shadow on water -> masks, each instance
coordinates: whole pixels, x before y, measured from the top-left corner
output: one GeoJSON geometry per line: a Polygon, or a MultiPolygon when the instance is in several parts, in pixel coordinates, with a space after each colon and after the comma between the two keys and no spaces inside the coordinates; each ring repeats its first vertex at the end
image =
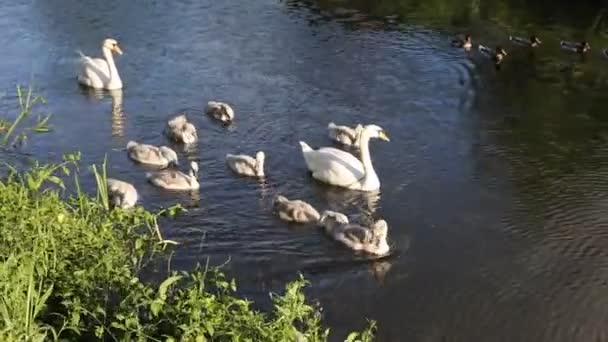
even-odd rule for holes
{"type": "MultiPolygon", "coordinates": [[[[10,93],[15,83],[34,78],[54,117],[52,139],[31,139],[27,153],[44,160],[80,149],[85,164],[98,163],[107,155],[110,175],[134,183],[146,208],[158,208],[180,203],[189,209],[174,219],[162,219],[163,236],[181,242],[170,259],[172,269],[190,269],[197,263],[225,264],[225,270],[238,279],[241,291],[264,307],[269,305],[267,291],[278,291],[300,271],[312,284],[306,291],[323,306],[324,319],[332,328],[332,340],[340,340],[345,332],[364,325],[366,317],[379,321],[379,341],[606,341],[608,219],[608,124],[607,120],[608,60],[599,54],[608,44],[608,14],[602,2],[446,1],[387,0],[375,1],[351,0],[223,2],[81,2],[73,0],[34,1],[6,3],[0,16],[0,44],[5,52],[0,67],[0,90],[10,93]],[[381,192],[369,194],[343,190],[318,183],[307,174],[298,143],[301,139],[313,146],[333,146],[325,131],[329,120],[338,124],[375,123],[386,129],[392,142],[370,144],[372,159],[382,184],[381,192]],[[317,210],[337,209],[361,224],[384,217],[389,225],[389,243],[395,252],[385,259],[373,260],[344,249],[313,226],[284,224],[273,214],[271,202],[278,193],[310,202],[317,210]],[[148,169],[130,161],[123,150],[129,140],[174,147],[181,160],[199,162],[201,190],[193,194],[167,192],[149,185],[144,175],[148,169]],[[118,39],[126,52],[116,60],[126,88],[118,92],[95,92],[77,87],[74,76],[75,49],[98,57],[100,40],[110,35],[118,39]],[[263,181],[234,176],[225,165],[225,153],[252,153],[266,151],[266,177],[263,181]],[[189,148],[169,141],[161,134],[168,117],[183,111],[198,128],[199,142],[189,148]],[[502,46],[509,52],[499,71],[477,51],[467,52],[449,46],[453,35],[470,31],[475,45],[502,46]],[[236,109],[235,123],[225,128],[204,114],[203,109],[208,100],[226,100],[236,109]],[[585,57],[559,50],[559,40],[588,40],[593,48],[585,57]],[[509,43],[508,35],[527,36],[534,32],[544,43],[534,50],[509,43]]],[[[1,111],[12,109],[14,97],[6,95],[0,104],[1,111]]],[[[149,273],[162,272],[164,264],[149,273]]]]}

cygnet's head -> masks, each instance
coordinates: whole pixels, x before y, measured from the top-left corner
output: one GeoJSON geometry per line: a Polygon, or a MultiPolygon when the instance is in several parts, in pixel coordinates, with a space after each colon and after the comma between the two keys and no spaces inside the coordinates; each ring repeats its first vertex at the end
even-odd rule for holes
{"type": "Polygon", "coordinates": [[[276,206],[280,204],[288,202],[288,200],[285,196],[281,195],[277,195],[274,200],[274,206],[276,206]]]}
{"type": "Polygon", "coordinates": [[[262,151],[258,151],[256,154],[256,170],[257,176],[261,177],[264,176],[264,171],[265,153],[262,151]]]}
{"type": "Polygon", "coordinates": [[[374,223],[373,228],[373,233],[378,239],[382,240],[386,240],[387,236],[388,228],[387,222],[384,220],[379,220],[374,223]]]}
{"type": "Polygon", "coordinates": [[[221,116],[220,120],[225,123],[231,123],[234,119],[234,113],[233,109],[229,106],[225,104],[220,105],[221,111],[221,116]]]}
{"type": "Polygon", "coordinates": [[[170,148],[166,146],[161,146],[159,149],[162,156],[167,160],[169,164],[179,165],[178,158],[178,157],[175,151],[170,148]]]}
{"type": "Polygon", "coordinates": [[[114,52],[120,55],[124,54],[123,53],[121,49],[116,40],[111,38],[108,38],[103,41],[102,48],[105,49],[110,50],[108,51],[114,52]]]}
{"type": "Polygon", "coordinates": [[[390,141],[390,140],[384,129],[379,126],[374,124],[370,124],[365,126],[362,133],[367,135],[370,138],[378,138],[385,141],[390,141]]]}

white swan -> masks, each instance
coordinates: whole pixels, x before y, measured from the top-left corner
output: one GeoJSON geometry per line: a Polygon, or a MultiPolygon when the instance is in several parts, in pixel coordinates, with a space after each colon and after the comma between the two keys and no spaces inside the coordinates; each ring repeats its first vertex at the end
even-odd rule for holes
{"type": "Polygon", "coordinates": [[[370,254],[379,255],[384,255],[388,253],[390,248],[387,242],[387,234],[388,226],[385,220],[377,220],[371,227],[367,227],[355,224],[350,224],[348,218],[344,214],[332,211],[324,211],[319,221],[320,225],[324,228],[325,232],[337,241],[340,242],[349,248],[356,251],[362,251],[370,254]]]}
{"type": "Polygon", "coordinates": [[[121,89],[123,85],[119,74],[115,64],[112,52],[122,55],[122,51],[115,39],[107,38],[102,42],[102,48],[103,58],[92,58],[83,54],[82,52],[78,51],[80,55],[80,70],[78,76],[78,82],[86,86],[98,89],[109,89],[107,90],[121,89]]]}
{"type": "Polygon", "coordinates": [[[240,155],[226,154],[226,162],[230,169],[236,173],[240,175],[254,177],[264,177],[264,167],[265,155],[263,151],[258,151],[255,158],[242,154],[240,155]]]}
{"type": "Polygon", "coordinates": [[[107,185],[108,197],[110,204],[116,207],[127,208],[133,207],[136,203],[138,199],[138,194],[135,188],[132,184],[112,178],[107,178],[107,185]]]}
{"type": "Polygon", "coordinates": [[[140,163],[145,164],[165,167],[172,163],[178,166],[178,158],[176,152],[170,148],[165,146],[161,146],[159,147],[151,145],[138,143],[134,141],[129,141],[127,144],[127,151],[129,158],[140,163]]]}
{"type": "Polygon", "coordinates": [[[178,170],[166,169],[153,172],[148,172],[146,175],[148,179],[153,185],[170,190],[197,190],[200,186],[197,178],[199,169],[197,162],[191,161],[190,168],[188,175],[178,170]]]}
{"type": "Polygon", "coordinates": [[[193,124],[189,122],[185,114],[181,114],[168,121],[164,131],[165,134],[168,138],[181,143],[187,144],[191,144],[197,141],[198,139],[196,128],[193,124]]]}
{"type": "Polygon", "coordinates": [[[205,111],[206,113],[214,118],[219,120],[224,123],[231,123],[234,119],[234,112],[232,108],[226,103],[213,101],[208,101],[205,111]]]}
{"type": "Polygon", "coordinates": [[[317,222],[320,218],[319,212],[309,204],[300,200],[289,200],[284,196],[280,195],[275,198],[274,207],[281,219],[290,222],[304,223],[317,222]]]}
{"type": "Polygon", "coordinates": [[[361,161],[349,153],[335,148],[325,147],[315,150],[312,149],[309,145],[302,141],[300,143],[304,159],[308,168],[312,173],[313,178],[325,183],[354,190],[369,191],[374,191],[380,188],[380,182],[371,162],[369,147],[369,142],[370,138],[378,138],[385,141],[390,141],[384,130],[380,127],[376,125],[366,125],[361,133],[360,140],[360,155],[361,161]]]}
{"type": "Polygon", "coordinates": [[[354,129],[350,127],[342,125],[337,125],[331,121],[328,125],[329,137],[334,140],[344,145],[348,146],[352,146],[359,147],[360,138],[360,134],[363,130],[363,126],[359,123],[354,129]]]}

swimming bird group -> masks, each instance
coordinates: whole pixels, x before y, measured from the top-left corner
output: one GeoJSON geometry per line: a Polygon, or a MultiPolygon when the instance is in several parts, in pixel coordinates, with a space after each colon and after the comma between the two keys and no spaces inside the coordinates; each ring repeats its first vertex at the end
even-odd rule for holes
{"type": "MultiPolygon", "coordinates": [[[[311,148],[304,140],[299,142],[305,165],[315,180],[330,185],[347,189],[367,192],[376,191],[380,188],[380,180],[373,167],[369,147],[370,139],[389,141],[387,133],[380,126],[373,124],[364,125],[358,124],[353,128],[331,122],[327,126],[329,138],[345,147],[356,150],[357,156],[347,151],[332,147],[311,148]]],[[[390,250],[387,240],[388,224],[383,220],[379,220],[369,226],[350,223],[347,215],[327,210],[321,214],[309,204],[300,200],[290,200],[282,195],[277,195],[273,207],[279,218],[289,222],[305,224],[312,223],[319,225],[327,235],[352,250],[375,255],[386,255],[390,250]]],[[[153,185],[167,190],[194,191],[199,189],[199,166],[195,161],[190,162],[188,173],[179,170],[178,154],[168,146],[156,146],[131,140],[126,144],[127,156],[136,163],[152,166],[158,169],[146,173],[147,180],[153,185]]],[[[91,58],[80,52],[78,82],[87,87],[110,90],[121,89],[123,84],[114,60],[113,53],[122,55],[122,50],[115,39],[109,38],[102,41],[102,50],[103,58],[91,58]]],[[[225,159],[228,168],[237,175],[261,179],[265,177],[264,164],[266,156],[263,151],[258,151],[254,157],[243,154],[226,154],[225,159]]],[[[186,146],[198,142],[198,137],[195,125],[189,121],[186,114],[177,114],[166,123],[163,133],[169,140],[186,146]]],[[[136,205],[138,198],[137,191],[133,185],[122,180],[108,178],[107,183],[108,197],[113,207],[130,208],[136,205]]],[[[226,125],[234,122],[235,114],[231,106],[223,102],[209,101],[205,109],[206,114],[226,125]]]]}
{"type": "MultiPolygon", "coordinates": [[[[502,45],[498,45],[493,49],[478,43],[478,51],[487,57],[491,58],[497,68],[499,67],[507,55],[507,52],[502,45]]],[[[559,44],[560,48],[567,51],[583,55],[592,49],[590,45],[587,41],[576,42],[572,41],[560,40],[559,44]]],[[[510,42],[516,45],[523,46],[531,48],[535,48],[541,45],[542,41],[536,35],[532,35],[527,38],[523,37],[511,36],[508,37],[510,42]]],[[[455,37],[452,41],[452,46],[464,49],[464,50],[469,51],[473,48],[473,42],[470,34],[465,34],[455,37]]],[[[601,54],[608,59],[608,48],[602,50],[601,54]]]]}

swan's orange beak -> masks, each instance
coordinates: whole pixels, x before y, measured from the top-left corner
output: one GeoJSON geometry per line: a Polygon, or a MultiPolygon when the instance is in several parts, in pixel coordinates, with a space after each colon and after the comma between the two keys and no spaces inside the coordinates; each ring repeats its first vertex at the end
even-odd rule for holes
{"type": "Polygon", "coordinates": [[[123,53],[119,46],[117,45],[115,45],[113,49],[113,51],[120,55],[124,54],[123,53]]]}

